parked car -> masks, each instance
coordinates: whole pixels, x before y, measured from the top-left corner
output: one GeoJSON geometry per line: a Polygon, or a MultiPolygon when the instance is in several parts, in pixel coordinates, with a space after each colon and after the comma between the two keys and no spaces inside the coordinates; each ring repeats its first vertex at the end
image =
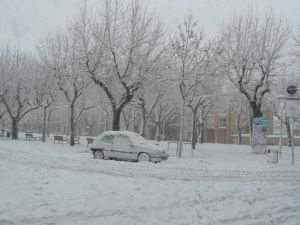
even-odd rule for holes
{"type": "Polygon", "coordinates": [[[122,160],[133,161],[146,161],[159,162],[163,160],[167,160],[169,156],[163,148],[148,141],[140,135],[136,133],[127,131],[107,131],[100,134],[93,142],[91,148],[92,153],[93,151],[94,158],[104,159],[105,158],[122,160]]]}

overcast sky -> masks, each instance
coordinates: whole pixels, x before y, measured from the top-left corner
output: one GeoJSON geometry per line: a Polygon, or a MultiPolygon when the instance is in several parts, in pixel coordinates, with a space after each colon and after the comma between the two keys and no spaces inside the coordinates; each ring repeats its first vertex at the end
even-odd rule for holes
{"type": "MultiPolygon", "coordinates": [[[[80,0],[0,0],[0,41],[2,45],[8,43],[27,49],[35,48],[36,45],[44,35],[59,27],[63,27],[67,22],[78,10],[80,0]]],[[[201,26],[205,33],[209,36],[216,34],[222,23],[235,12],[240,12],[245,11],[250,8],[263,14],[265,10],[271,9],[277,14],[281,16],[287,21],[293,25],[300,24],[300,0],[146,0],[145,2],[151,9],[156,9],[157,13],[165,23],[168,30],[173,32],[176,28],[178,23],[181,22],[185,14],[191,10],[194,15],[199,21],[201,26]]],[[[87,0],[90,6],[99,8],[101,4],[104,0],[87,0]]]]}

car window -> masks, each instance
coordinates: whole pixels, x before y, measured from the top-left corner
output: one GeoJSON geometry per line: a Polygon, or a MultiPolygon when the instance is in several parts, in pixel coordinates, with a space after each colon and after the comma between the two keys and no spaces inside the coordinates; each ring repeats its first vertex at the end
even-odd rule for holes
{"type": "Polygon", "coordinates": [[[118,135],[115,141],[115,144],[123,145],[127,145],[127,146],[132,144],[132,143],[129,138],[128,136],[120,134],[121,135],[118,135]]]}
{"type": "Polygon", "coordinates": [[[132,138],[133,143],[140,144],[146,144],[147,142],[147,140],[145,138],[138,134],[134,134],[131,138],[132,138]]]}
{"type": "Polygon", "coordinates": [[[104,142],[109,143],[113,143],[114,139],[114,135],[104,135],[106,136],[102,137],[101,141],[104,142]]]}

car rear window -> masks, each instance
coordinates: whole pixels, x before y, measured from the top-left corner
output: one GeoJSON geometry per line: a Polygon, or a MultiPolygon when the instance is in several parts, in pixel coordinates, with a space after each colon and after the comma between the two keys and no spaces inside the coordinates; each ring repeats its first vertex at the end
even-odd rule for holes
{"type": "Polygon", "coordinates": [[[104,142],[109,143],[113,143],[114,137],[114,135],[104,135],[106,136],[102,137],[101,141],[104,142]]]}

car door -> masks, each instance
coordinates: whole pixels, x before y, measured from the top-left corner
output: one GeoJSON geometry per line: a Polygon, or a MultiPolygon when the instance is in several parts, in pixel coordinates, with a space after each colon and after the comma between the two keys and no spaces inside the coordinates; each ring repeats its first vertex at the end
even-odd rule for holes
{"type": "Polygon", "coordinates": [[[103,147],[103,152],[105,157],[107,157],[114,158],[113,145],[115,139],[114,135],[110,134],[106,134],[108,135],[104,135],[101,139],[101,147],[103,147]]]}
{"type": "Polygon", "coordinates": [[[123,134],[118,134],[120,135],[116,135],[114,143],[114,153],[116,157],[116,158],[126,160],[136,160],[137,158],[137,153],[131,141],[127,135],[123,134]]]}

